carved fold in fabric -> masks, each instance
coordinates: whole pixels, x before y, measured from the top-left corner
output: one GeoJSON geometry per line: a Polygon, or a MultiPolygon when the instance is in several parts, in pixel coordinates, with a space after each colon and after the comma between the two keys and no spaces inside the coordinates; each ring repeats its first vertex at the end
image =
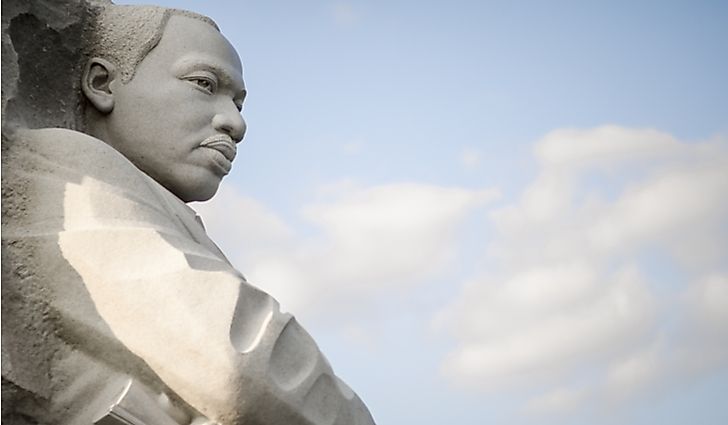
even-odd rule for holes
{"type": "Polygon", "coordinates": [[[103,414],[100,418],[94,421],[93,425],[178,425],[182,421],[189,424],[189,417],[182,412],[176,414],[170,411],[170,405],[165,398],[155,398],[146,391],[133,379],[129,379],[115,400],[103,414]],[[176,420],[173,416],[177,416],[176,420]]]}
{"type": "MultiPolygon", "coordinates": [[[[109,407],[108,398],[83,405],[73,393],[128,382],[130,374],[148,394],[168,395],[172,406],[186,413],[176,423],[189,423],[203,417],[221,424],[374,424],[364,404],[335,375],[313,340],[291,315],[280,313],[277,301],[245,281],[206,234],[194,212],[172,194],[133,166],[127,159],[97,139],[70,130],[46,129],[19,132],[4,159],[4,179],[26,188],[27,197],[11,224],[3,228],[3,244],[31,246],[33,268],[43,271],[32,279],[50,295],[48,309],[63,349],[56,350],[50,365],[52,398],[65,401],[58,423],[87,424],[97,420],[109,407]],[[99,381],[83,386],[74,381],[82,368],[93,369],[99,381]]],[[[40,340],[43,335],[29,335],[40,340]]]]}

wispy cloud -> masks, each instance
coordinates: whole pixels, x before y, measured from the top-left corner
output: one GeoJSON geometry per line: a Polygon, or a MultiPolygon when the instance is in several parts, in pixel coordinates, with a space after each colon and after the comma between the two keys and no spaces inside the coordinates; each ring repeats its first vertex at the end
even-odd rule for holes
{"type": "Polygon", "coordinates": [[[284,308],[306,317],[336,317],[340,335],[369,352],[377,352],[377,324],[371,325],[372,306],[396,293],[411,294],[427,282],[440,281],[449,288],[454,282],[446,273],[457,268],[487,270],[466,281],[453,299],[446,299],[434,322],[455,344],[443,360],[442,373],[453,383],[474,390],[511,391],[522,399],[524,412],[539,415],[621,404],[692,379],[728,365],[728,160],[728,139],[686,143],[662,132],[608,126],[585,130],[556,130],[535,144],[533,152],[539,166],[537,177],[510,204],[500,204],[485,215],[485,207],[499,192],[414,183],[397,183],[369,186],[346,180],[324,185],[293,215],[284,215],[227,187],[211,203],[198,205],[213,237],[252,282],[278,297],[284,308]],[[463,231],[463,224],[477,211],[487,217],[492,227],[481,239],[482,265],[465,264],[463,231]]]}
{"type": "Polygon", "coordinates": [[[487,252],[488,272],[472,279],[435,322],[456,337],[457,345],[444,362],[443,373],[455,383],[478,389],[528,386],[544,389],[544,395],[531,400],[530,409],[545,410],[581,405],[582,394],[637,393],[664,380],[670,370],[702,372],[728,360],[728,321],[725,316],[728,288],[726,269],[728,248],[728,139],[686,144],[662,132],[609,126],[586,130],[556,130],[537,143],[534,152],[540,163],[540,174],[526,189],[518,201],[493,211],[490,216],[497,234],[487,252]],[[703,349],[711,353],[711,367],[687,367],[703,349]],[[674,272],[679,282],[666,282],[663,267],[674,272]],[[661,256],[666,262],[657,265],[644,261],[648,256],[661,256]],[[576,388],[564,387],[568,382],[580,382],[576,388]],[[677,326],[662,325],[679,321],[677,326]]]}
{"type": "Polygon", "coordinates": [[[296,232],[279,217],[255,201],[228,189],[221,192],[214,202],[197,206],[204,218],[210,217],[210,234],[222,236],[221,244],[243,268],[249,280],[267,290],[280,300],[284,308],[303,314],[313,314],[322,308],[329,313],[339,305],[346,309],[362,308],[368,300],[399,289],[412,287],[436,274],[453,259],[457,246],[457,232],[463,221],[472,210],[495,198],[498,194],[489,190],[475,190],[410,183],[362,187],[347,182],[318,192],[327,199],[306,204],[300,211],[300,216],[311,229],[307,233],[296,232]],[[229,226],[224,224],[241,220],[247,223],[229,226]],[[268,240],[264,236],[268,231],[272,235],[268,240]]]}

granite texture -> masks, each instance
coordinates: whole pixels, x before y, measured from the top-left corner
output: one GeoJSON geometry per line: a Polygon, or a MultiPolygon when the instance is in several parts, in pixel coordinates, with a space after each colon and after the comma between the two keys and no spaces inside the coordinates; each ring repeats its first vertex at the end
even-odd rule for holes
{"type": "Polygon", "coordinates": [[[231,165],[246,126],[238,111],[245,94],[239,57],[208,17],[159,9],[98,9],[111,4],[100,0],[7,0],[2,3],[2,318],[2,421],[6,424],[118,425],[289,424],[314,425],[370,425],[374,422],[364,403],[336,375],[310,335],[267,294],[249,283],[208,237],[200,219],[184,202],[212,196],[231,165]],[[139,43],[122,40],[131,53],[103,56],[114,43],[113,32],[123,35],[150,22],[161,30],[141,57],[132,50],[139,43]],[[136,57],[131,78],[124,79],[113,62],[136,57]],[[111,42],[99,50],[93,42],[103,39],[111,42]],[[126,16],[132,20],[114,25],[126,16]]]}
{"type": "Polygon", "coordinates": [[[53,127],[78,128],[80,113],[80,71],[83,65],[82,48],[85,28],[93,5],[111,3],[98,0],[6,0],[1,3],[2,10],[2,113],[4,125],[11,124],[34,128],[53,127]]]}

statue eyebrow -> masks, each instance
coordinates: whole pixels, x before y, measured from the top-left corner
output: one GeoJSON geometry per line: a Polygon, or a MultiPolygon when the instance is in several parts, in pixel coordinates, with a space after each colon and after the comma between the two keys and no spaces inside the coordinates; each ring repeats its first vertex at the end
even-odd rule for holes
{"type": "Polygon", "coordinates": [[[215,64],[214,61],[208,60],[192,59],[190,60],[182,60],[174,67],[178,69],[179,73],[185,73],[194,70],[206,70],[214,73],[224,85],[235,89],[235,97],[245,98],[247,92],[243,83],[239,83],[235,77],[224,68],[215,64]]]}

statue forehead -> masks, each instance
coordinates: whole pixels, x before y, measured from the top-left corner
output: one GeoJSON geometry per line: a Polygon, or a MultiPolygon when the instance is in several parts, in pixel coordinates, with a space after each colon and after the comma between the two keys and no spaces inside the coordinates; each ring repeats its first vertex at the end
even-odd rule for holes
{"type": "Polygon", "coordinates": [[[198,61],[217,62],[221,65],[232,69],[226,69],[227,73],[242,74],[241,62],[237,51],[227,39],[214,27],[197,19],[183,15],[172,15],[167,22],[158,45],[150,52],[150,56],[163,56],[169,60],[176,60],[183,57],[188,61],[198,61]]]}
{"type": "Polygon", "coordinates": [[[159,43],[171,18],[175,16],[183,16],[208,25],[218,32],[220,27],[209,17],[185,10],[153,6],[131,5],[110,5],[102,6],[94,10],[94,18],[89,20],[88,36],[84,40],[84,53],[88,58],[97,57],[107,59],[118,66],[123,82],[128,82],[134,75],[137,67],[140,63],[159,43]]]}

